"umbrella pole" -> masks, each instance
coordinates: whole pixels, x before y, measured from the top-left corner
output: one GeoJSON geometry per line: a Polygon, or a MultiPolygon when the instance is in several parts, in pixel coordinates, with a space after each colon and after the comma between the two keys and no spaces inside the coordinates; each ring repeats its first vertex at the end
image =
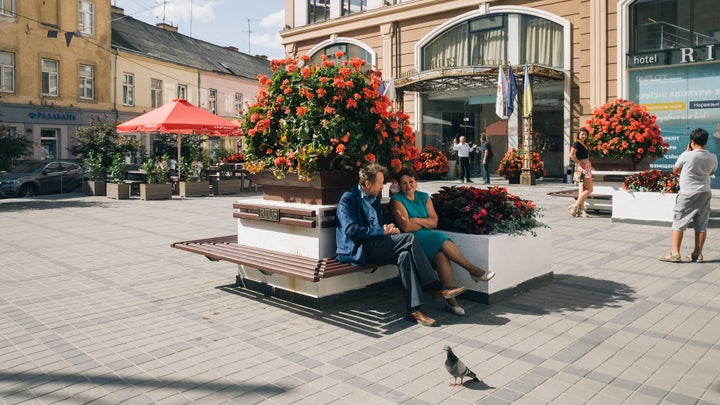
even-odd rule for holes
{"type": "Polygon", "coordinates": [[[177,134],[177,170],[178,182],[181,178],[181,163],[180,165],[181,159],[181,134],[177,134]]]}

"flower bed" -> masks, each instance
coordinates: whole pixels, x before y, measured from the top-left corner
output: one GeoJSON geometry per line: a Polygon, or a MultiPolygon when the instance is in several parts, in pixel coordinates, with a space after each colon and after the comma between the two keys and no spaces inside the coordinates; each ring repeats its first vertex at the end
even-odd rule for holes
{"type": "MultiPolygon", "coordinates": [[[[498,174],[511,182],[519,182],[520,176],[522,174],[523,162],[523,156],[524,152],[522,148],[509,148],[506,152],[499,164],[498,170],[498,174]]],[[[538,152],[532,152],[532,164],[531,171],[537,180],[545,176],[544,165],[538,152]]]]}
{"type": "Polygon", "coordinates": [[[671,172],[667,172],[656,170],[648,170],[626,177],[623,183],[623,188],[630,191],[649,192],[675,193],[679,193],[679,176],[671,172]]]}
{"type": "Polygon", "coordinates": [[[433,178],[440,177],[447,174],[449,171],[449,166],[448,159],[442,151],[435,147],[431,146],[426,146],[419,154],[418,158],[415,160],[414,167],[419,176],[425,178],[433,178]]]}
{"type": "Polygon", "coordinates": [[[496,186],[483,189],[468,186],[452,187],[442,187],[440,191],[432,195],[434,206],[439,218],[438,229],[469,234],[493,234],[502,233],[513,234],[534,233],[534,228],[545,226],[537,220],[541,216],[540,209],[531,201],[522,199],[509,193],[505,187],[496,186]]]}

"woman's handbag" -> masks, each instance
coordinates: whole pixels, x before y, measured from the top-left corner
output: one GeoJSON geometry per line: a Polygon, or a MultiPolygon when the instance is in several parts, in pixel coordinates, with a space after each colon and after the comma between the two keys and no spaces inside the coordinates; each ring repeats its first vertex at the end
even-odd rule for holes
{"type": "Polygon", "coordinates": [[[573,181],[578,184],[584,181],[584,174],[582,170],[579,165],[576,164],[575,167],[573,175],[573,181]]]}

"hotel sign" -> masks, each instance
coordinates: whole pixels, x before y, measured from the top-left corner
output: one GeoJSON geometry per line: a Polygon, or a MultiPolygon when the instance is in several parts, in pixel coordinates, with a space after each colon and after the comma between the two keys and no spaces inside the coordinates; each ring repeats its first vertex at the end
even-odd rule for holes
{"type": "Polygon", "coordinates": [[[705,45],[707,46],[666,49],[653,52],[635,53],[627,55],[627,64],[629,68],[656,67],[656,66],[677,65],[699,62],[712,61],[716,60],[717,45],[705,45]]]}

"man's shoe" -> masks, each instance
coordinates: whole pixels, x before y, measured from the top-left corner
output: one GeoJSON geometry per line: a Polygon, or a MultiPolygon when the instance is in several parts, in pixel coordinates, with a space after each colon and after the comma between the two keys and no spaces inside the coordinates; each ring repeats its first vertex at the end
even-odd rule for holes
{"type": "Polygon", "coordinates": [[[436,327],[440,325],[433,319],[427,316],[419,310],[414,310],[416,311],[410,312],[405,316],[408,321],[413,321],[418,323],[423,326],[432,327],[436,327]]]}
{"type": "Polygon", "coordinates": [[[461,294],[466,291],[466,287],[459,287],[455,288],[450,288],[441,290],[440,292],[444,299],[448,299],[453,298],[461,294]]]}
{"type": "Polygon", "coordinates": [[[468,179],[467,178],[467,182],[470,183],[474,183],[472,180],[468,179]]]}

